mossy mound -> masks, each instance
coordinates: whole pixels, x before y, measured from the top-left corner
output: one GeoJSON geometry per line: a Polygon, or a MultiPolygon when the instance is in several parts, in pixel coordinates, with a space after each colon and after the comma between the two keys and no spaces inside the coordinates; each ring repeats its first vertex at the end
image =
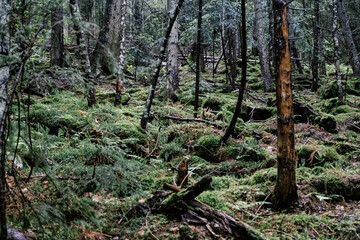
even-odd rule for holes
{"type": "Polygon", "coordinates": [[[356,201],[360,200],[360,179],[359,175],[350,176],[346,176],[340,175],[329,171],[324,173],[317,177],[311,178],[311,185],[316,188],[317,191],[327,194],[341,195],[348,199],[356,200],[356,201]]]}
{"type": "Polygon", "coordinates": [[[346,93],[351,94],[358,96],[360,96],[360,77],[355,77],[355,76],[350,78],[346,81],[346,85],[345,89],[346,93]]]}
{"type": "Polygon", "coordinates": [[[325,131],[330,132],[336,132],[336,129],[337,125],[336,120],[334,116],[329,114],[324,114],[321,118],[319,123],[319,127],[323,128],[325,131]]]}
{"type": "Polygon", "coordinates": [[[211,162],[218,161],[217,157],[220,146],[220,138],[216,136],[212,135],[205,135],[201,137],[200,137],[194,147],[197,155],[206,160],[211,162]]]}

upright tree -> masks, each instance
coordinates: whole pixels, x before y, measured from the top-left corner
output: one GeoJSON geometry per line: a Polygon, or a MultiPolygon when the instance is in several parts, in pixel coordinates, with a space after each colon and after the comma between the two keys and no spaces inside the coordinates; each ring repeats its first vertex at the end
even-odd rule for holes
{"type": "MultiPolygon", "coordinates": [[[[177,100],[177,93],[179,85],[179,81],[178,60],[178,24],[176,19],[173,26],[173,27],[171,31],[170,37],[167,48],[167,71],[168,71],[166,88],[167,96],[171,101],[176,102],[177,100]]],[[[175,0],[168,0],[168,10],[171,18],[172,17],[173,17],[175,9],[177,5],[177,1],[175,0]]]]}
{"type": "Polygon", "coordinates": [[[123,86],[122,81],[124,77],[123,68],[124,68],[125,56],[125,50],[126,30],[126,22],[127,4],[127,0],[121,0],[122,5],[121,3],[120,24],[120,39],[119,43],[118,62],[118,68],[116,76],[116,90],[114,106],[120,105],[121,101],[121,97],[123,86]]]}
{"type": "Polygon", "coordinates": [[[96,99],[95,90],[90,78],[91,78],[91,69],[89,57],[84,36],[84,33],[81,24],[82,19],[81,16],[77,0],[70,0],[70,10],[74,27],[75,32],[76,31],[78,47],[79,47],[79,53],[81,60],[81,67],[86,82],[87,96],[88,106],[92,106],[96,103],[96,99]]]}
{"type": "Polygon", "coordinates": [[[343,101],[342,80],[340,68],[339,52],[339,48],[338,29],[338,7],[337,7],[339,0],[333,0],[333,21],[332,30],[334,46],[335,67],[336,71],[336,75],[338,91],[338,97],[339,101],[343,101]]]}
{"type": "Polygon", "coordinates": [[[6,212],[6,190],[5,167],[5,161],[4,144],[5,146],[4,134],[3,134],[5,126],[6,111],[7,101],[7,87],[9,79],[9,66],[6,62],[8,55],[9,57],[10,46],[9,23],[9,13],[10,9],[7,0],[0,0],[0,60],[1,64],[0,69],[0,239],[7,239],[6,212]]]}
{"type": "Polygon", "coordinates": [[[172,28],[179,13],[184,0],[179,0],[176,9],[175,9],[173,17],[170,18],[165,34],[165,37],[162,43],[159,57],[157,60],[157,64],[149,89],[147,100],[143,112],[141,120],[140,125],[143,129],[145,129],[148,121],[149,121],[151,108],[154,96],[155,91],[160,73],[163,58],[165,54],[165,50],[171,33],[172,28]]]}
{"type": "Polygon", "coordinates": [[[295,171],[297,156],[295,148],[294,118],[293,101],[290,76],[291,68],[288,36],[287,7],[287,3],[283,0],[273,0],[274,23],[275,35],[275,58],[276,84],[277,116],[278,114],[277,139],[277,150],[278,171],[276,184],[274,192],[274,197],[273,201],[274,205],[280,208],[286,208],[295,203],[298,198],[296,184],[296,173],[295,171]]]}
{"type": "Polygon", "coordinates": [[[63,9],[61,5],[54,7],[51,12],[51,48],[50,52],[51,62],[51,66],[58,66],[62,67],[63,66],[64,58],[64,35],[63,30],[64,26],[63,21],[63,9]]]}
{"type": "Polygon", "coordinates": [[[257,40],[258,44],[257,44],[260,61],[261,73],[265,91],[269,91],[272,83],[272,79],[270,69],[268,52],[264,24],[263,18],[264,19],[263,1],[258,0],[254,0],[255,14],[255,31],[257,36],[257,40]]]}
{"type": "Polygon", "coordinates": [[[345,39],[346,46],[348,50],[350,57],[350,61],[353,71],[354,75],[359,76],[360,76],[360,63],[358,51],[355,44],[353,37],[352,31],[350,26],[348,17],[347,16],[343,2],[343,0],[339,0],[338,3],[338,13],[340,20],[343,32],[345,39]]]}
{"type": "Polygon", "coordinates": [[[241,52],[242,64],[241,83],[237,102],[235,110],[231,121],[224,135],[221,140],[222,142],[226,142],[230,136],[233,132],[239,116],[240,112],[246,85],[247,63],[247,56],[246,51],[247,53],[246,22],[246,11],[245,0],[241,0],[241,23],[242,45],[241,43],[242,48],[241,52]]]}
{"type": "Polygon", "coordinates": [[[313,35],[313,42],[314,40],[313,48],[312,67],[312,73],[313,77],[312,84],[312,91],[317,91],[318,87],[318,82],[319,76],[318,78],[319,68],[318,69],[319,63],[318,64],[319,55],[319,35],[320,25],[319,27],[320,22],[320,18],[319,1],[321,0],[316,0],[314,1],[315,7],[315,17],[313,35]]]}
{"type": "Polygon", "coordinates": [[[194,117],[196,118],[198,114],[199,100],[200,79],[200,64],[201,52],[200,54],[201,48],[201,42],[202,36],[201,38],[202,30],[202,0],[198,0],[198,15],[197,30],[197,34],[196,53],[196,74],[195,89],[195,93],[194,112],[194,117]]]}

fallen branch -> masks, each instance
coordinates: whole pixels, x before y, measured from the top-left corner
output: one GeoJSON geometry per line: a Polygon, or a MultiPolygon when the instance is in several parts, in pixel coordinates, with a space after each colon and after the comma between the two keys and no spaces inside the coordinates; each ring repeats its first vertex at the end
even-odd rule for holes
{"type": "Polygon", "coordinates": [[[191,121],[196,122],[200,122],[208,124],[218,128],[221,129],[224,127],[216,123],[206,120],[198,118],[183,118],[172,116],[166,116],[167,119],[176,120],[178,121],[193,122],[191,121]]]}

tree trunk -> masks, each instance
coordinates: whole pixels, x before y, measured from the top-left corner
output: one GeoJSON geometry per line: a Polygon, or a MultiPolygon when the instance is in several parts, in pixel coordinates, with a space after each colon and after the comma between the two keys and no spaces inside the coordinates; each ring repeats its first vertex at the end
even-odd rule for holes
{"type": "Polygon", "coordinates": [[[322,29],[320,30],[319,43],[319,56],[320,60],[319,67],[319,74],[323,76],[326,76],[326,66],[325,55],[324,50],[325,52],[324,45],[324,30],[322,29]]]}
{"type": "Polygon", "coordinates": [[[270,70],[268,52],[265,33],[264,25],[263,21],[264,17],[263,12],[262,1],[258,0],[254,0],[255,14],[255,29],[257,36],[258,45],[258,49],[260,60],[261,71],[262,77],[264,83],[264,87],[265,91],[269,91],[272,83],[271,73],[270,70]]]}
{"type": "MultiPolygon", "coordinates": [[[[6,190],[5,167],[5,161],[4,144],[5,144],[3,132],[1,130],[0,135],[0,239],[7,239],[6,206],[6,190]]],[[[6,0],[0,0],[0,58],[6,60],[9,55],[10,48],[9,23],[9,15],[10,8],[6,0]]],[[[0,129],[4,129],[5,125],[5,121],[3,121],[6,117],[7,93],[7,86],[9,78],[9,65],[5,64],[0,67],[0,125],[1,123],[0,129]]]]}
{"type": "Polygon", "coordinates": [[[81,16],[77,0],[70,0],[70,10],[74,27],[75,32],[76,30],[78,44],[79,46],[79,53],[81,60],[81,68],[82,68],[86,83],[87,95],[88,106],[90,107],[94,105],[96,103],[96,99],[95,90],[90,78],[91,78],[91,69],[88,52],[87,53],[86,43],[81,25],[81,16]]]}
{"type": "Polygon", "coordinates": [[[312,81],[312,91],[316,92],[318,88],[318,74],[319,70],[318,67],[319,43],[319,18],[320,20],[319,14],[320,16],[319,7],[319,1],[321,0],[316,0],[314,1],[315,7],[315,18],[313,34],[313,39],[314,43],[313,48],[312,69],[313,80],[312,81]]]}
{"type": "Polygon", "coordinates": [[[64,58],[64,52],[63,21],[63,10],[62,6],[59,6],[53,9],[52,8],[51,17],[51,48],[50,52],[51,62],[51,66],[57,66],[61,67],[63,66],[64,58]]]}
{"type": "Polygon", "coordinates": [[[342,27],[345,38],[346,45],[350,55],[350,60],[354,75],[359,76],[360,76],[360,62],[358,52],[355,45],[352,32],[346,12],[342,0],[341,0],[339,1],[338,2],[338,12],[342,27]]]}
{"type": "Polygon", "coordinates": [[[159,57],[157,61],[157,66],[149,88],[149,91],[145,107],[143,111],[142,119],[140,124],[143,129],[145,129],[148,121],[150,117],[150,113],[153,99],[154,98],[154,94],[159,76],[162,64],[162,60],[165,54],[165,50],[169,39],[172,28],[179,13],[184,0],[179,0],[177,8],[175,9],[173,17],[170,20],[167,27],[164,40],[162,44],[161,51],[159,57]]]}
{"type": "Polygon", "coordinates": [[[199,101],[199,97],[200,79],[200,62],[201,52],[200,54],[201,48],[201,42],[202,36],[201,38],[202,26],[202,0],[198,0],[198,14],[197,33],[197,40],[196,49],[197,47],[196,56],[196,73],[195,92],[194,112],[194,118],[197,118],[199,101]]]}
{"type": "MultiPolygon", "coordinates": [[[[170,37],[167,48],[168,49],[167,60],[167,70],[168,72],[166,90],[168,99],[172,101],[172,102],[176,102],[178,97],[177,98],[177,93],[179,86],[179,76],[178,65],[179,67],[178,60],[178,27],[177,20],[175,20],[174,25],[171,31],[170,37]]],[[[168,0],[168,10],[170,14],[170,17],[174,17],[173,16],[176,6],[176,0],[168,0]]]]}
{"type": "Polygon", "coordinates": [[[338,24],[337,26],[338,18],[338,10],[337,6],[338,4],[338,0],[333,0],[333,21],[332,30],[334,45],[335,66],[336,71],[336,75],[338,91],[338,97],[339,101],[343,101],[343,97],[342,80],[340,68],[339,51],[338,29],[338,24]]]}
{"type": "Polygon", "coordinates": [[[123,71],[125,58],[125,46],[126,26],[126,22],[127,4],[127,0],[121,0],[122,5],[121,3],[120,17],[121,15],[120,22],[120,36],[119,49],[118,66],[118,70],[116,76],[117,77],[116,84],[116,88],[114,105],[117,106],[121,104],[121,98],[123,86],[122,79],[124,79],[124,75],[123,71]]]}
{"type": "Polygon", "coordinates": [[[276,81],[276,93],[278,118],[277,141],[277,145],[278,175],[274,192],[274,205],[280,208],[286,208],[295,203],[298,199],[296,185],[295,169],[296,163],[296,156],[294,134],[294,118],[293,101],[290,77],[290,55],[288,37],[288,25],[286,17],[287,7],[285,0],[273,0],[274,23],[275,35],[275,59],[276,81]]]}
{"type": "Polygon", "coordinates": [[[242,49],[241,53],[242,61],[242,68],[241,83],[238,98],[236,107],[231,121],[224,135],[221,140],[222,142],[226,142],[230,136],[233,132],[239,116],[243,99],[243,97],[246,85],[247,62],[247,56],[246,51],[247,53],[246,28],[246,17],[245,0],[241,0],[241,18],[242,26],[241,30],[242,32],[242,45],[241,43],[242,49]]]}

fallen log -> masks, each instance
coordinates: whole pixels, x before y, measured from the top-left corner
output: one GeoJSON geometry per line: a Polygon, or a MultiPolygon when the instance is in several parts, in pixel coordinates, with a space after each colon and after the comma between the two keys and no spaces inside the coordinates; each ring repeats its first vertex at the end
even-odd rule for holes
{"type": "Polygon", "coordinates": [[[176,192],[164,200],[161,204],[159,210],[160,211],[176,217],[180,217],[183,221],[190,224],[203,225],[213,234],[229,237],[230,235],[236,239],[253,240],[265,239],[260,233],[245,223],[236,220],[231,216],[224,212],[213,208],[202,203],[194,198],[208,188],[212,180],[210,176],[208,176],[203,178],[195,184],[187,189],[179,191],[180,189],[168,184],[167,183],[166,187],[176,192]]]}
{"type": "Polygon", "coordinates": [[[218,128],[221,129],[223,128],[223,126],[213,122],[206,120],[198,118],[183,118],[172,116],[166,116],[167,119],[175,120],[180,121],[190,122],[192,121],[196,122],[200,122],[208,124],[218,128]]]}

